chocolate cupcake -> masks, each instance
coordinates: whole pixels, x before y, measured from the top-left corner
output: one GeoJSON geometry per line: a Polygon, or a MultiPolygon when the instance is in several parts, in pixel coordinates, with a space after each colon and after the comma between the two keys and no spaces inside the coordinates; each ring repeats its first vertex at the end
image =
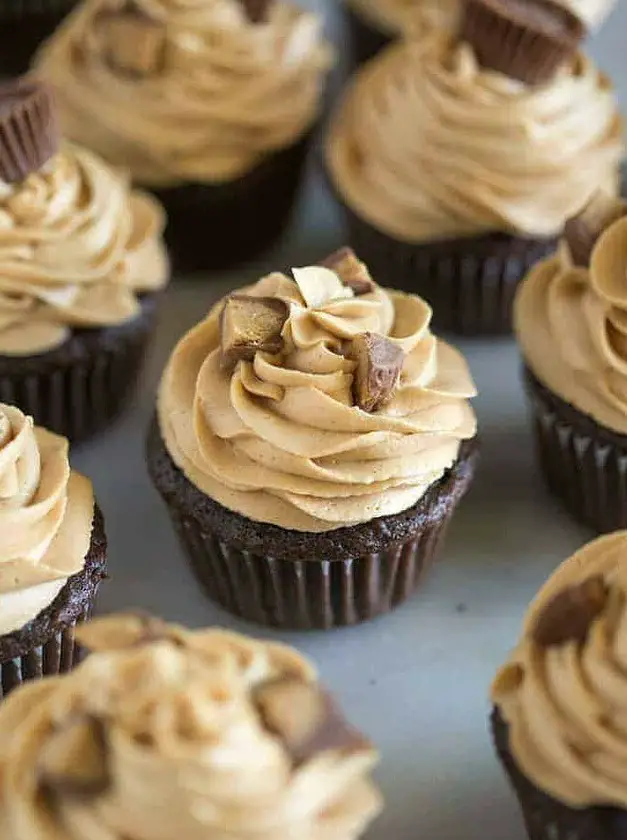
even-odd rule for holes
{"type": "Polygon", "coordinates": [[[77,0],[5,0],[0,6],[0,76],[17,76],[27,71],[31,60],[41,42],[51,35],[70,11],[75,7],[77,0]]]}
{"type": "Polygon", "coordinates": [[[328,836],[341,840],[356,840],[381,809],[382,799],[370,776],[379,756],[369,742],[347,722],[333,700],[317,681],[314,668],[293,649],[216,629],[189,631],[153,618],[128,615],[99,619],[85,626],[78,635],[91,654],[73,674],[16,691],[0,709],[0,806],[3,828],[12,840],[27,840],[34,825],[45,824],[48,831],[60,837],[220,838],[287,837],[297,840],[328,836]]]}
{"type": "Polygon", "coordinates": [[[318,17],[281,0],[195,0],[184,5],[136,0],[118,4],[107,0],[87,0],[51,39],[39,57],[37,68],[56,88],[64,134],[131,173],[134,182],[153,191],[166,206],[169,221],[166,236],[178,271],[191,271],[225,267],[248,260],[270,246],[283,231],[291,215],[312,135],[321,109],[325,75],[331,64],[330,48],[324,42],[318,17]]]}
{"type": "Polygon", "coordinates": [[[525,364],[525,379],[530,400],[540,466],[549,487],[576,519],[602,533],[627,526],[627,291],[624,284],[627,271],[627,204],[598,193],[578,216],[567,224],[565,237],[555,255],[536,266],[521,286],[515,303],[515,328],[525,364]]]}
{"type": "Polygon", "coordinates": [[[75,628],[89,616],[100,582],[105,577],[106,541],[102,516],[94,501],[92,483],[69,467],[67,440],[33,424],[18,408],[0,404],[0,483],[2,502],[0,510],[0,699],[23,682],[68,671],[79,661],[80,651],[75,639],[75,628]]]}
{"type": "Polygon", "coordinates": [[[610,83],[576,47],[585,31],[575,16],[548,0],[508,4],[501,0],[474,0],[465,5],[458,37],[439,32],[392,46],[358,73],[333,119],[326,145],[326,161],[332,189],[345,212],[350,243],[378,276],[385,276],[393,286],[418,293],[433,305],[436,327],[468,335],[505,333],[511,330],[511,307],[517,284],[535,262],[552,252],[566,222],[600,185],[618,191],[618,168],[623,149],[620,118],[610,83]]]}
{"type": "Polygon", "coordinates": [[[627,788],[624,777],[625,731],[623,714],[627,692],[627,658],[625,654],[627,638],[627,532],[619,532],[593,541],[563,564],[543,588],[529,610],[520,642],[492,686],[493,713],[492,726],[496,750],[519,800],[530,840],[623,840],[627,823],[627,788]]]}
{"type": "Polygon", "coordinates": [[[388,611],[409,597],[433,559],[455,507],[469,485],[474,468],[476,421],[468,401],[476,391],[462,356],[430,333],[431,310],[422,299],[380,288],[352,252],[343,249],[322,265],[293,270],[294,280],[278,271],[220,302],[176,347],[165,371],[159,392],[157,417],[148,438],[148,467],[194,570],[209,596],[237,615],[262,624],[291,628],[328,628],[362,622],[388,611]]]}
{"type": "Polygon", "coordinates": [[[0,87],[0,401],[14,403],[43,426],[78,442],[104,429],[121,411],[132,392],[154,324],[158,293],[168,278],[168,265],[161,236],[164,225],[163,210],[152,197],[129,189],[126,180],[90,152],[73,145],[60,143],[50,89],[36,82],[21,80],[0,87]]]}

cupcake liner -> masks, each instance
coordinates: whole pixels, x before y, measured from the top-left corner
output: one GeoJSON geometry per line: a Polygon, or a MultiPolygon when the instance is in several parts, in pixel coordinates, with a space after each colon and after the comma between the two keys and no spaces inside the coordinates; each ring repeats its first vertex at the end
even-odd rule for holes
{"type": "Polygon", "coordinates": [[[84,440],[103,430],[119,415],[132,395],[155,324],[157,305],[157,294],[144,298],[140,315],[130,323],[114,327],[90,330],[77,330],[67,342],[59,348],[39,356],[19,357],[0,356],[0,402],[16,405],[25,413],[34,417],[36,423],[66,437],[74,443],[84,440]]]}
{"type": "Polygon", "coordinates": [[[154,422],[148,441],[148,461],[152,479],[165,501],[175,530],[194,572],[209,597],[234,614],[255,623],[287,629],[324,629],[361,623],[389,611],[410,597],[436,556],[452,514],[471,481],[476,458],[476,442],[465,443],[457,462],[416,505],[404,512],[359,525],[320,534],[305,534],[254,521],[228,510],[202,494],[173,464],[154,422]]]}
{"type": "Polygon", "coordinates": [[[540,466],[548,488],[578,521],[591,527],[599,533],[609,532],[627,527],[627,437],[602,428],[592,419],[550,392],[526,368],[525,382],[531,405],[535,440],[540,466]]]}
{"type": "Polygon", "coordinates": [[[32,57],[41,43],[52,34],[76,4],[78,0],[7,0],[0,4],[0,74],[8,76],[19,75],[28,71],[32,57]]]}
{"type": "Polygon", "coordinates": [[[511,334],[512,329],[512,308],[517,286],[534,264],[555,251],[557,238],[537,239],[525,238],[501,233],[416,244],[401,242],[377,230],[342,203],[347,220],[349,243],[368,266],[372,275],[388,285],[423,297],[433,307],[433,325],[438,330],[469,336],[511,334]]]}
{"type": "Polygon", "coordinates": [[[189,184],[168,188],[153,188],[153,192],[165,207],[169,219],[165,234],[175,272],[188,273],[229,268],[252,259],[274,244],[288,225],[296,200],[313,135],[313,130],[291,146],[268,157],[250,172],[234,181],[218,185],[200,184],[189,184]]]}
{"type": "Polygon", "coordinates": [[[371,25],[350,6],[346,5],[346,12],[349,28],[352,58],[355,65],[359,65],[371,59],[393,40],[391,36],[371,25]]]}

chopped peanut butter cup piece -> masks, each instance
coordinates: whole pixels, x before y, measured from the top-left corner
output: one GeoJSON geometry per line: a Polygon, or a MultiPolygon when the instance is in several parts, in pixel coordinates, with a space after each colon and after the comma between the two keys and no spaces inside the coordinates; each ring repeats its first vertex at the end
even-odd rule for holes
{"type": "Polygon", "coordinates": [[[25,179],[29,174],[39,171],[58,151],[60,139],[52,90],[42,82],[24,78],[0,84],[0,179],[6,183],[16,183],[25,179]]]}
{"type": "Polygon", "coordinates": [[[352,249],[348,247],[343,247],[332,254],[322,261],[320,265],[333,271],[339,276],[344,285],[352,289],[355,295],[365,295],[375,290],[375,284],[365,264],[359,260],[352,249]]]}
{"type": "Polygon", "coordinates": [[[602,576],[597,575],[579,584],[565,589],[548,602],[538,616],[533,631],[533,639],[536,644],[545,648],[559,645],[572,641],[579,643],[584,642],[592,624],[605,608],[609,595],[609,590],[602,576]]]}
{"type": "Polygon", "coordinates": [[[404,351],[388,338],[368,332],[355,336],[350,345],[348,354],[356,361],[357,365],[354,375],[353,394],[356,404],[366,412],[374,412],[391,399],[398,382],[405,356],[404,351]]]}
{"type": "Polygon", "coordinates": [[[105,61],[114,69],[135,77],[145,77],[157,74],[163,70],[165,64],[166,32],[164,25],[150,16],[140,7],[133,3],[128,3],[117,11],[105,11],[98,16],[98,35],[105,61]]]}
{"type": "Polygon", "coordinates": [[[224,365],[229,366],[240,360],[252,360],[258,351],[274,354],[279,353],[283,347],[282,330],[289,313],[287,304],[280,299],[265,297],[255,297],[247,295],[233,294],[226,300],[220,316],[220,332],[222,359],[224,365]]]}
{"type": "Polygon", "coordinates": [[[371,744],[356,730],[348,724],[328,694],[317,686],[291,677],[267,681],[257,688],[254,699],[261,718],[268,731],[280,738],[295,764],[302,764],[319,753],[329,750],[353,752],[369,749],[371,744]]]}
{"type": "Polygon", "coordinates": [[[584,25],[580,19],[562,5],[552,0],[466,0],[462,16],[460,38],[471,45],[481,66],[501,73],[530,85],[539,85],[551,80],[559,68],[575,54],[586,33],[584,25]]]}
{"type": "Polygon", "coordinates": [[[605,230],[617,220],[627,215],[627,202],[611,196],[601,191],[597,191],[579,214],[566,222],[564,230],[564,235],[574,264],[581,267],[588,267],[595,244],[605,230]]]}
{"type": "Polygon", "coordinates": [[[78,717],[68,724],[54,731],[45,746],[38,763],[38,777],[42,785],[51,792],[73,797],[95,797],[105,792],[110,783],[110,776],[105,732],[102,722],[93,716],[87,715],[78,717]]]}
{"type": "Polygon", "coordinates": [[[252,23],[262,23],[267,20],[272,0],[240,0],[241,5],[243,6],[247,16],[252,23]]]}

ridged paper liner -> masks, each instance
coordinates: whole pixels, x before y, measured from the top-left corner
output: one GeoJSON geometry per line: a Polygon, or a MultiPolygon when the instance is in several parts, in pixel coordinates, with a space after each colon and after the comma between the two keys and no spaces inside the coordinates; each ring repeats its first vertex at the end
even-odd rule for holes
{"type": "Polygon", "coordinates": [[[549,392],[530,372],[525,370],[525,381],[530,399],[538,458],[546,482],[550,490],[562,503],[578,522],[588,525],[600,533],[609,532],[627,527],[627,438],[602,428],[591,419],[549,392]]]}
{"type": "Polygon", "coordinates": [[[4,102],[4,107],[0,111],[0,180],[9,183],[20,183],[29,175],[38,172],[57,152],[60,140],[53,98],[52,89],[44,83],[22,79],[0,84],[0,97],[4,102]]]}
{"type": "Polygon", "coordinates": [[[388,34],[374,27],[345,2],[345,5],[349,26],[351,50],[354,64],[359,65],[371,59],[393,40],[388,34]]]}
{"type": "Polygon", "coordinates": [[[493,740],[499,758],[519,801],[528,835],[530,840],[624,840],[627,836],[627,812],[619,809],[606,807],[592,807],[581,809],[571,808],[539,789],[519,769],[509,748],[508,727],[498,711],[494,710],[491,721],[493,740]]]}
{"type": "Polygon", "coordinates": [[[53,33],[79,0],[4,0],[0,4],[0,73],[13,76],[28,72],[34,54],[41,43],[53,33]]]}

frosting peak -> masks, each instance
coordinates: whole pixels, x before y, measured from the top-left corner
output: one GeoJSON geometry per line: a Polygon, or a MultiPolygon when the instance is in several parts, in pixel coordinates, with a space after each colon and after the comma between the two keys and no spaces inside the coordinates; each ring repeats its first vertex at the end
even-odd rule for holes
{"type": "Polygon", "coordinates": [[[61,836],[68,840],[91,840],[95,835],[122,840],[170,840],[181,836],[194,840],[290,837],[303,840],[348,839],[358,836],[380,809],[380,798],[368,776],[378,756],[366,741],[347,725],[316,682],[314,669],[291,648],[260,642],[218,629],[191,632],[154,620],[121,615],[96,621],[81,631],[80,641],[95,652],[73,673],[18,690],[0,708],[0,837],[18,840],[61,836]],[[333,715],[333,731],[325,729],[333,715]]]}

